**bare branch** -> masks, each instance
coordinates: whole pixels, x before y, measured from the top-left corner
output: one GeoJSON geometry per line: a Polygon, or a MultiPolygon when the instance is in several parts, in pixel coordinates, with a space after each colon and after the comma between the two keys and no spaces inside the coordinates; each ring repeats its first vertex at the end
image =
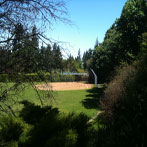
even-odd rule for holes
{"type": "MultiPolygon", "coordinates": [[[[61,0],[57,1],[53,0],[11,0],[0,0],[0,31],[7,32],[6,34],[11,34],[12,31],[18,23],[20,23],[26,28],[29,30],[35,24],[37,24],[41,26],[40,30],[41,29],[42,31],[44,26],[44,28],[48,27],[50,29],[54,21],[60,21],[64,23],[70,23],[70,20],[66,18],[67,14],[67,10],[65,6],[65,3],[61,0]]],[[[2,38],[0,35],[0,43],[3,43],[7,41],[9,39],[2,40],[2,38]]],[[[5,33],[0,33],[3,34],[5,33]]]]}

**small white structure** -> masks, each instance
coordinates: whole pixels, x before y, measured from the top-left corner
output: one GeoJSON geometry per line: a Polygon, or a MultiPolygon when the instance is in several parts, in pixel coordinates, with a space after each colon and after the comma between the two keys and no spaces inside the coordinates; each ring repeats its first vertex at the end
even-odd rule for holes
{"type": "Polygon", "coordinates": [[[79,73],[67,72],[63,72],[62,75],[79,75],[88,76],[88,73],[79,73]]]}
{"type": "Polygon", "coordinates": [[[94,71],[93,69],[90,69],[92,72],[94,76],[95,81],[95,85],[97,88],[98,85],[97,80],[97,76],[94,71]]]}

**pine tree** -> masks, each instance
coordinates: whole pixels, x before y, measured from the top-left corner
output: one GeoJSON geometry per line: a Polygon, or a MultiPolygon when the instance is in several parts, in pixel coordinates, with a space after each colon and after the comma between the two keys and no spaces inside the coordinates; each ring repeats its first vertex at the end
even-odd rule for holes
{"type": "Polygon", "coordinates": [[[39,42],[38,41],[39,39],[38,38],[37,29],[35,25],[34,26],[32,30],[31,38],[34,48],[36,48],[36,50],[39,46],[39,42]]]}
{"type": "Polygon", "coordinates": [[[23,43],[23,41],[25,36],[25,32],[22,24],[20,23],[18,23],[15,27],[12,34],[13,34],[14,38],[12,42],[13,46],[12,49],[13,47],[12,51],[18,51],[21,47],[22,49],[23,43]]]}
{"type": "Polygon", "coordinates": [[[99,46],[99,44],[98,37],[97,37],[94,47],[94,49],[99,46]]]}
{"type": "Polygon", "coordinates": [[[53,69],[62,69],[63,68],[62,61],[62,55],[59,45],[58,47],[56,43],[54,43],[53,48],[53,56],[54,62],[52,63],[54,63],[53,67],[55,68],[53,69]]]}
{"type": "Polygon", "coordinates": [[[81,55],[80,50],[79,48],[78,53],[78,55],[75,59],[78,64],[78,65],[80,69],[83,68],[82,63],[81,55]]]}

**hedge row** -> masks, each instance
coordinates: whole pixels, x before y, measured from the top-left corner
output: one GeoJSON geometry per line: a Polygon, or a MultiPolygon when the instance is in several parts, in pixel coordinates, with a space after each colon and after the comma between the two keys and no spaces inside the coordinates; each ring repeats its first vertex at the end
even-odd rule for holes
{"type": "Polygon", "coordinates": [[[51,73],[53,74],[47,73],[32,73],[30,74],[0,74],[0,82],[17,82],[15,81],[28,82],[30,81],[37,82],[47,81],[52,82],[65,82],[80,81],[87,81],[88,77],[87,76],[75,75],[62,75],[59,73],[51,73]]]}

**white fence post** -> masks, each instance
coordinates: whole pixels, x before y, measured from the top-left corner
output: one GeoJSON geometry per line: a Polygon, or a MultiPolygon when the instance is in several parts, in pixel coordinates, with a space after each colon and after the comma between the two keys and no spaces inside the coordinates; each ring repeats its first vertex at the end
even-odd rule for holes
{"type": "Polygon", "coordinates": [[[97,87],[98,86],[97,81],[97,76],[94,71],[93,69],[90,69],[92,72],[94,76],[95,82],[95,86],[97,87]]]}

